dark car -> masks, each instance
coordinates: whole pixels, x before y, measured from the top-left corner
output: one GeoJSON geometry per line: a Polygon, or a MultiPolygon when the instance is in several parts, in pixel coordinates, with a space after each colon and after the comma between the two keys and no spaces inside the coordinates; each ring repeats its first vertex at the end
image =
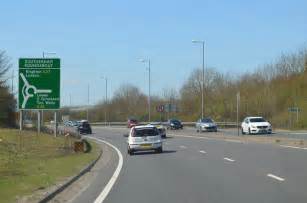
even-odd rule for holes
{"type": "Polygon", "coordinates": [[[180,121],[176,119],[169,119],[167,123],[167,129],[175,129],[175,130],[179,129],[183,129],[183,125],[182,125],[181,121],[180,121]]]}
{"type": "Polygon", "coordinates": [[[78,127],[78,132],[81,134],[92,134],[92,131],[91,126],[88,121],[84,120],[78,122],[78,126],[77,129],[78,127]]]}
{"type": "Polygon", "coordinates": [[[138,123],[137,119],[130,118],[129,120],[128,118],[127,127],[130,128],[131,128],[137,125],[138,123]]]}

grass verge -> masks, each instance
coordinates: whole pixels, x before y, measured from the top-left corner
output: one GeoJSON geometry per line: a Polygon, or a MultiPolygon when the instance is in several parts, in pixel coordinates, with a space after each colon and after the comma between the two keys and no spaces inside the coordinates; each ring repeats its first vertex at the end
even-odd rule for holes
{"type": "Polygon", "coordinates": [[[59,137],[55,138],[49,135],[43,134],[38,135],[34,132],[27,131],[19,132],[18,130],[6,129],[0,129],[0,192],[1,202],[6,203],[15,202],[22,197],[32,194],[37,191],[42,190],[53,185],[58,181],[62,181],[71,176],[77,173],[98,156],[99,152],[99,148],[94,142],[90,142],[93,149],[88,153],[75,153],[70,149],[74,139],[72,138],[59,137]]]}

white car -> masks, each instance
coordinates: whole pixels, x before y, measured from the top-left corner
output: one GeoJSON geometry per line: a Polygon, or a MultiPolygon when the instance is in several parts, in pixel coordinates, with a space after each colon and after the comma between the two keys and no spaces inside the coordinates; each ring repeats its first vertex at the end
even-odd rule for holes
{"type": "Polygon", "coordinates": [[[271,134],[272,132],[272,128],[271,124],[262,117],[246,117],[243,122],[242,121],[241,128],[242,134],[253,134],[266,133],[271,134]]]}
{"type": "Polygon", "coordinates": [[[128,136],[128,154],[132,155],[134,152],[138,151],[142,151],[153,150],[159,153],[162,153],[162,140],[161,135],[157,128],[155,126],[151,125],[142,125],[138,126],[132,127],[128,136]]]}

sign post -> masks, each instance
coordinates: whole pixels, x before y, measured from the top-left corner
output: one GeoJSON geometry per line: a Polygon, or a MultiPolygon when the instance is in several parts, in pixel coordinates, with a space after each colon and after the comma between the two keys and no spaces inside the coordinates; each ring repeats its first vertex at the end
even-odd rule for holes
{"type": "Polygon", "coordinates": [[[296,123],[300,122],[299,121],[299,112],[302,110],[298,107],[290,107],[289,106],[288,111],[290,114],[290,120],[291,118],[290,123],[291,128],[292,126],[292,113],[296,113],[296,123]]]}
{"type": "MultiPolygon", "coordinates": [[[[18,99],[20,111],[25,110],[37,110],[39,113],[39,110],[58,110],[60,107],[60,59],[56,58],[19,58],[19,95],[18,99]]],[[[40,132],[40,115],[38,115],[38,132],[40,132]]]]}
{"type": "Polygon", "coordinates": [[[239,112],[240,98],[240,92],[237,92],[236,98],[237,102],[237,135],[239,136],[240,135],[239,120],[239,112]]]}

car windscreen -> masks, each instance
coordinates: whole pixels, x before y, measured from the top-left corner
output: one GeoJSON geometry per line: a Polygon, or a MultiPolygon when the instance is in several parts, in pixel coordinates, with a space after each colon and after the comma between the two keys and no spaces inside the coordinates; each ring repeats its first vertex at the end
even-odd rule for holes
{"type": "Polygon", "coordinates": [[[90,126],[91,125],[87,122],[83,122],[85,123],[82,123],[82,126],[86,128],[89,128],[90,126]]]}
{"type": "Polygon", "coordinates": [[[205,118],[200,121],[203,123],[213,123],[213,120],[208,118],[205,118]]]}
{"type": "Polygon", "coordinates": [[[132,123],[137,123],[137,120],[133,119],[130,119],[129,122],[132,123]]]}
{"type": "Polygon", "coordinates": [[[170,120],[171,123],[180,124],[180,121],[178,120],[170,120]]]}
{"type": "Polygon", "coordinates": [[[251,123],[260,122],[266,122],[266,120],[262,118],[251,118],[250,121],[251,123]]]}
{"type": "Polygon", "coordinates": [[[157,136],[159,133],[157,129],[158,128],[142,128],[138,129],[134,129],[132,135],[132,137],[136,137],[151,136],[157,136]]]}

